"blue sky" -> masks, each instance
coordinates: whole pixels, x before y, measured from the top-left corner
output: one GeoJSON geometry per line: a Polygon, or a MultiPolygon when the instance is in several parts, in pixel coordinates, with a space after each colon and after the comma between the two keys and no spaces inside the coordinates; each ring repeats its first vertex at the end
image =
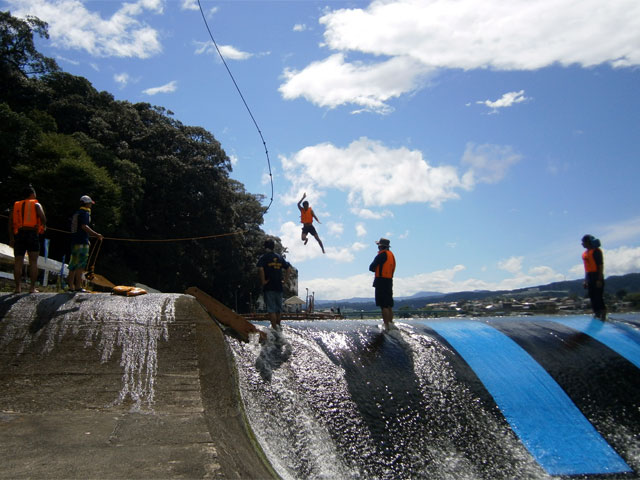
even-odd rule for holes
{"type": "MultiPolygon", "coordinates": [[[[640,219],[638,187],[640,176],[640,3],[636,0],[461,0],[309,1],[303,0],[201,1],[210,29],[266,140],[273,168],[274,202],[265,219],[265,231],[282,238],[292,264],[299,270],[299,289],[324,300],[374,295],[368,266],[378,250],[373,242],[383,236],[389,238],[398,263],[394,287],[395,296],[408,296],[417,292],[517,288],[582,277],[580,237],[587,232],[602,239],[607,276],[640,271],[640,219]],[[316,227],[327,251],[324,256],[313,238],[303,246],[296,203],[304,191],[321,222],[316,227]]],[[[118,99],[164,106],[185,124],[201,126],[212,132],[232,159],[235,177],[251,192],[270,196],[263,143],[210,40],[196,0],[85,1],[73,0],[0,0],[0,7],[16,16],[35,15],[49,23],[50,39],[37,44],[67,72],[88,78],[97,89],[109,91],[118,99]]]]}

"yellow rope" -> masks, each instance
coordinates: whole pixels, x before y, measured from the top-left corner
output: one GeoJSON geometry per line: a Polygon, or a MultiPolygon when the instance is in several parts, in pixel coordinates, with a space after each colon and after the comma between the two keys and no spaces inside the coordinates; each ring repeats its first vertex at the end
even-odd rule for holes
{"type": "MultiPolygon", "coordinates": [[[[240,230],[240,231],[209,235],[194,237],[171,238],[165,239],[133,239],[129,238],[107,237],[102,237],[106,240],[130,242],[175,242],[208,239],[236,235],[248,232],[250,230],[240,230]]],[[[50,227],[46,229],[63,233],[71,234],[71,232],[50,227]]],[[[0,215],[0,217],[7,218],[9,217],[5,215],[0,215]]]]}

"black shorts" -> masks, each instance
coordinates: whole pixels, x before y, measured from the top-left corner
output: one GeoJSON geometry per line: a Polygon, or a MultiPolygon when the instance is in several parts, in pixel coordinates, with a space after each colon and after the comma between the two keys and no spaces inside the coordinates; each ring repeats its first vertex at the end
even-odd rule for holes
{"type": "Polygon", "coordinates": [[[309,233],[313,236],[317,236],[317,232],[315,228],[312,224],[304,224],[302,228],[302,232],[303,234],[307,234],[309,233]]]}
{"type": "Polygon", "coordinates": [[[375,279],[374,283],[375,291],[375,302],[376,306],[383,308],[390,308],[394,306],[393,295],[392,287],[393,283],[392,279],[380,278],[380,277],[375,279]]]}
{"type": "Polygon", "coordinates": [[[36,230],[21,230],[14,236],[14,257],[16,258],[25,256],[25,252],[39,252],[40,248],[39,236],[36,230]]]}

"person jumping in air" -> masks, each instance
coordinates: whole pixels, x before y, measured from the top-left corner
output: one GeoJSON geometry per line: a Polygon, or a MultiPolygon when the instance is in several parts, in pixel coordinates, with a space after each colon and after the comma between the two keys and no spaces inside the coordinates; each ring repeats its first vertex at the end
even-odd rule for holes
{"type": "Polygon", "coordinates": [[[307,236],[310,234],[318,241],[324,255],[325,251],[323,245],[313,224],[313,218],[319,223],[321,223],[310,206],[308,201],[302,201],[307,197],[305,192],[297,205],[300,211],[301,217],[301,223],[303,224],[301,238],[305,245],[307,244],[308,240],[307,236]]]}

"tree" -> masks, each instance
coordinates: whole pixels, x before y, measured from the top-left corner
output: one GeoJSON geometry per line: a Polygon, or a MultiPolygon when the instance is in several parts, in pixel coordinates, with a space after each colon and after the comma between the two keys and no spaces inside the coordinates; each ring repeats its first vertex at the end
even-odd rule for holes
{"type": "Polygon", "coordinates": [[[0,17],[0,83],[0,157],[3,174],[0,202],[9,207],[26,183],[33,183],[47,214],[52,257],[59,258],[68,247],[68,221],[84,193],[98,201],[93,210],[96,229],[111,238],[104,242],[96,268],[116,283],[138,281],[168,292],[180,292],[189,286],[198,286],[228,305],[233,305],[237,295],[239,308],[248,309],[261,291],[254,267],[266,236],[260,227],[263,222],[262,196],[248,193],[242,184],[230,178],[231,162],[221,145],[211,133],[200,127],[184,125],[163,107],[115,100],[110,93],[97,91],[87,79],[60,71],[54,61],[42,56],[34,47],[33,34],[47,38],[47,24],[35,18],[19,20],[4,12],[0,17]],[[191,240],[176,242],[167,240],[177,237],[191,240]]]}
{"type": "Polygon", "coordinates": [[[8,12],[0,12],[0,70],[6,75],[19,75],[25,77],[42,75],[60,69],[54,60],[43,55],[36,50],[33,40],[34,33],[43,38],[49,39],[47,23],[33,16],[29,16],[24,20],[14,17],[8,12]]]}

